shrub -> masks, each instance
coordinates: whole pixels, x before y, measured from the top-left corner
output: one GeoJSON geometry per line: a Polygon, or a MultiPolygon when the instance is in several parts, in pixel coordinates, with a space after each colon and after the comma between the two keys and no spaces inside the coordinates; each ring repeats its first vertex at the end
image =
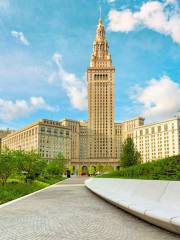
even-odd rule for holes
{"type": "Polygon", "coordinates": [[[90,165],[88,168],[88,173],[90,176],[95,174],[95,170],[94,166],[90,165]]]}
{"type": "Polygon", "coordinates": [[[96,169],[97,172],[101,174],[104,172],[104,166],[100,164],[97,164],[96,169]]]}
{"type": "Polygon", "coordinates": [[[136,165],[125,168],[122,168],[118,171],[114,171],[108,174],[105,174],[101,177],[110,177],[129,178],[152,179],[169,180],[180,180],[180,155],[176,156],[170,157],[163,159],[136,165]]]}

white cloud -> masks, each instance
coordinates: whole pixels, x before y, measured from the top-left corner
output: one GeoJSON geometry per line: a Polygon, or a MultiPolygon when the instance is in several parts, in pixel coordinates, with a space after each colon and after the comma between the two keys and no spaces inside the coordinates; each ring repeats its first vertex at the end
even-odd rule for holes
{"type": "Polygon", "coordinates": [[[154,120],[159,119],[161,119],[171,117],[176,114],[180,109],[180,85],[172,80],[167,76],[162,76],[159,80],[153,79],[149,81],[147,86],[144,88],[139,87],[134,88],[134,93],[136,94],[132,97],[135,102],[139,104],[143,107],[141,114],[142,114],[146,117],[154,120]]]}
{"type": "Polygon", "coordinates": [[[109,19],[108,30],[116,32],[127,32],[132,31],[137,29],[137,27],[143,26],[160,33],[166,35],[171,36],[174,42],[180,43],[180,8],[176,0],[167,0],[163,2],[157,1],[150,1],[142,4],[139,11],[134,12],[129,9],[125,9],[120,11],[114,10],[110,10],[108,17],[109,19]]]}
{"type": "Polygon", "coordinates": [[[134,30],[137,20],[133,17],[133,13],[128,9],[127,10],[119,11],[115,10],[111,10],[109,13],[109,21],[108,30],[110,30],[116,32],[120,31],[123,32],[128,32],[134,30]]]}
{"type": "Polygon", "coordinates": [[[11,35],[16,38],[23,44],[27,46],[31,45],[30,44],[26,37],[25,36],[23,32],[18,32],[13,30],[12,32],[11,30],[11,35]]]}
{"type": "Polygon", "coordinates": [[[62,57],[59,53],[55,53],[53,57],[54,62],[55,62],[58,67],[58,75],[61,81],[62,85],[62,86],[66,92],[72,105],[75,109],[82,110],[88,109],[87,108],[87,87],[85,83],[85,79],[82,80],[78,78],[75,74],[67,72],[63,67],[62,64],[62,57]]]}
{"type": "Polygon", "coordinates": [[[62,60],[62,55],[60,53],[56,53],[53,55],[53,59],[58,66],[61,66],[61,63],[60,63],[62,60]]]}
{"type": "Polygon", "coordinates": [[[116,1],[117,0],[107,0],[108,3],[112,3],[116,1]]]}
{"type": "Polygon", "coordinates": [[[47,102],[43,99],[45,98],[39,97],[31,97],[30,100],[30,102],[33,108],[38,109],[43,109],[48,111],[52,111],[52,112],[57,110],[57,108],[53,107],[46,103],[47,102]]]}
{"type": "Polygon", "coordinates": [[[31,97],[29,101],[22,100],[10,101],[12,100],[7,100],[0,98],[0,120],[5,121],[11,121],[14,119],[25,116],[26,115],[40,109],[49,111],[53,111],[57,110],[53,107],[47,104],[43,98],[41,97],[31,97]]]}

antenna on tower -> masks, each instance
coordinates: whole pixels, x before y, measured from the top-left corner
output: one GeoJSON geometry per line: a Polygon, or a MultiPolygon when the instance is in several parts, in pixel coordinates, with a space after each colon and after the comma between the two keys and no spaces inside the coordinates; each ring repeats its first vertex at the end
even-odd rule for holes
{"type": "Polygon", "coordinates": [[[102,7],[100,5],[99,9],[100,19],[102,18],[102,7]]]}

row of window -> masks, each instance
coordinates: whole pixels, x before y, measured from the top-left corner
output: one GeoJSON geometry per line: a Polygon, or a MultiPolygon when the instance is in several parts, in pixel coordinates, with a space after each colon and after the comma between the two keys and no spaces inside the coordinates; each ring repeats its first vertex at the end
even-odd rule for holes
{"type": "Polygon", "coordinates": [[[66,134],[64,135],[69,136],[70,134],[70,132],[66,130],[66,131],[62,129],[58,130],[60,129],[55,128],[51,128],[47,127],[48,128],[44,127],[41,127],[41,133],[45,133],[58,135],[58,134],[62,135],[66,134]]]}
{"type": "Polygon", "coordinates": [[[94,76],[94,80],[108,80],[108,75],[106,74],[95,74],[94,76]]]}
{"type": "MultiPolygon", "coordinates": [[[[156,132],[161,133],[159,132],[165,131],[166,133],[169,129],[170,131],[170,127],[168,127],[168,124],[165,124],[162,128],[162,126],[153,127],[138,131],[140,132],[140,136],[142,136],[144,134],[151,134],[149,133],[154,134],[156,132]]],[[[171,128],[172,132],[174,129],[174,125],[172,122],[171,128]]],[[[137,134],[138,130],[137,132],[136,130],[136,136],[137,134]]]]}

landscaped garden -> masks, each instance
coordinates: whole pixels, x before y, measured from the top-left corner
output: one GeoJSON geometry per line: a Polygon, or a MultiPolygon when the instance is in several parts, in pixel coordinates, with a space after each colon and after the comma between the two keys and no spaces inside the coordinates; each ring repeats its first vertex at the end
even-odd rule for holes
{"type": "Polygon", "coordinates": [[[109,172],[109,173],[102,174],[100,177],[107,178],[120,178],[139,179],[170,180],[180,180],[180,155],[169,157],[162,159],[151,161],[144,163],[142,163],[140,154],[136,149],[132,139],[131,138],[127,138],[123,144],[121,153],[120,158],[120,166],[119,170],[109,172]]]}
{"type": "Polygon", "coordinates": [[[58,182],[64,179],[63,175],[66,169],[66,161],[61,153],[57,156],[53,161],[49,162],[41,158],[40,155],[32,151],[30,152],[25,152],[20,150],[16,151],[11,151],[7,149],[0,153],[0,204],[4,203],[41,189],[50,185],[58,182]]]}
{"type": "Polygon", "coordinates": [[[129,167],[120,168],[119,170],[113,171],[112,172],[101,175],[100,177],[107,178],[122,178],[141,179],[168,180],[180,180],[180,155],[177,155],[179,156],[175,156],[166,158],[160,160],[156,160],[154,161],[141,164],[134,165],[129,167]]]}

